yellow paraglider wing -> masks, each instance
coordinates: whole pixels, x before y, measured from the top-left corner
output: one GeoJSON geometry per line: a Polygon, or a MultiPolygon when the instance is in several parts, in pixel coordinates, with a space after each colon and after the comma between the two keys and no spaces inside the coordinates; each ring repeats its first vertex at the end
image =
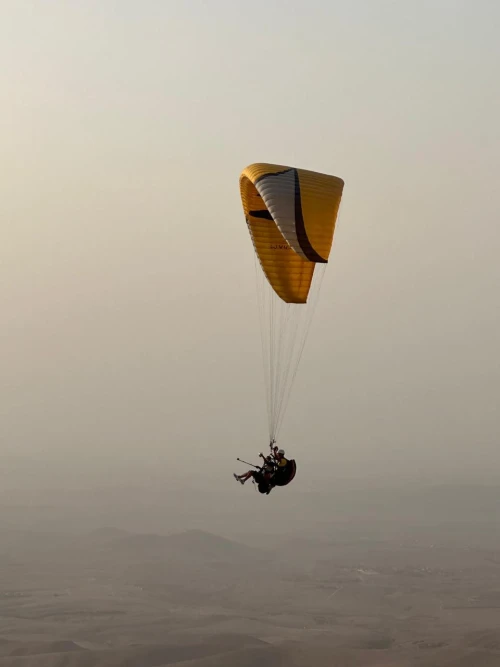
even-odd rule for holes
{"type": "Polygon", "coordinates": [[[272,164],[256,163],[245,168],[240,176],[240,190],[244,212],[255,250],[263,270],[271,286],[281,299],[287,303],[306,303],[316,263],[327,263],[330,253],[336,221],[344,184],[342,179],[324,174],[272,164]]]}

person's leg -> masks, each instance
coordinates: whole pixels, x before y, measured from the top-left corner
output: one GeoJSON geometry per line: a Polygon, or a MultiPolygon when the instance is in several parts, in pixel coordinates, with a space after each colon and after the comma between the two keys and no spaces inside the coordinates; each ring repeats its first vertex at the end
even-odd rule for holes
{"type": "Polygon", "coordinates": [[[254,471],[248,471],[248,472],[242,475],[240,475],[234,474],[235,479],[241,483],[242,484],[244,484],[248,479],[254,475],[254,471]]]}

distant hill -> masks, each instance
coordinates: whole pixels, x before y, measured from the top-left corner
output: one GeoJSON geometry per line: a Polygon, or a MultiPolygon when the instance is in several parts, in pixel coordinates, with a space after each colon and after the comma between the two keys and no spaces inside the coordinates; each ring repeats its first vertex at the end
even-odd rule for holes
{"type": "Polygon", "coordinates": [[[128,566],[124,569],[121,580],[125,584],[168,593],[172,601],[194,604],[202,596],[238,595],[235,588],[248,578],[259,580],[268,575],[269,565],[272,557],[269,553],[199,530],[193,530],[168,536],[152,535],[136,535],[118,540],[113,543],[112,557],[123,564],[128,561],[128,566]]]}
{"type": "Polygon", "coordinates": [[[151,560],[168,560],[180,558],[198,562],[205,561],[244,562],[267,559],[269,555],[265,552],[201,530],[190,530],[185,532],[169,535],[147,534],[133,534],[111,540],[110,545],[116,554],[146,561],[151,560]]]}
{"type": "Polygon", "coordinates": [[[133,535],[130,531],[113,527],[106,526],[94,530],[79,538],[83,540],[88,541],[104,542],[104,543],[133,535]]]}

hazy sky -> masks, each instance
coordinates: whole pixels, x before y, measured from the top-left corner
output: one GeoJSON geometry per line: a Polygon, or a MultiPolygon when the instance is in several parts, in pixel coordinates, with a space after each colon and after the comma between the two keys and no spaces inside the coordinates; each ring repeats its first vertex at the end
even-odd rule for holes
{"type": "Polygon", "coordinates": [[[269,161],[323,171],[342,177],[346,184],[330,263],[280,440],[311,475],[319,459],[324,475],[495,473],[499,467],[500,367],[499,359],[500,139],[500,4],[495,0],[307,0],[134,0],[0,0],[1,237],[0,445],[6,454],[44,463],[81,466],[140,459],[158,469],[208,469],[216,484],[230,483],[235,456],[247,457],[266,446],[267,432],[252,248],[241,209],[237,177],[249,162],[269,161]]]}

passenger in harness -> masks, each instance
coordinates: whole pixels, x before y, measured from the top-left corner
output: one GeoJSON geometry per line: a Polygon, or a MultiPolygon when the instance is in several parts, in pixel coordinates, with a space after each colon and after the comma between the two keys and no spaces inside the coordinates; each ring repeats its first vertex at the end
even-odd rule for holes
{"type": "Polygon", "coordinates": [[[255,466],[257,470],[250,470],[246,473],[242,475],[233,474],[236,480],[240,482],[243,486],[248,479],[252,478],[257,485],[259,492],[265,494],[269,494],[273,487],[273,479],[275,471],[275,463],[271,456],[266,457],[261,453],[258,455],[263,458],[264,462],[261,466],[255,466]]]}

